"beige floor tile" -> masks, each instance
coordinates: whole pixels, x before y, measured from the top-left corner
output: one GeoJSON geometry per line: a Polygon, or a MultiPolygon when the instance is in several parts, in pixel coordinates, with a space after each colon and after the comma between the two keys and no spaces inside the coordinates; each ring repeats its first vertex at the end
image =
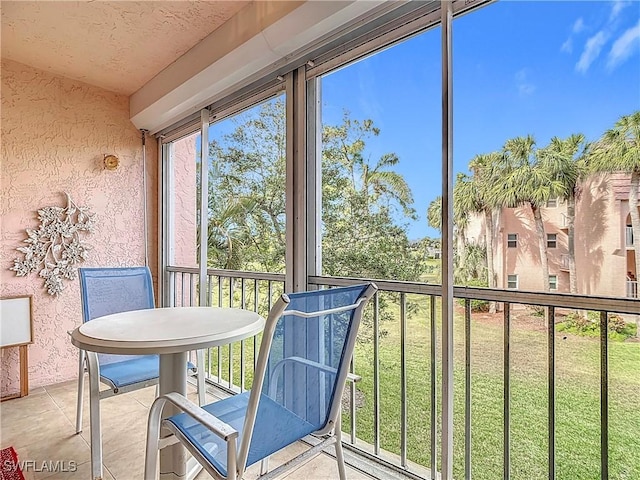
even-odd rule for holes
{"type": "MultiPolygon", "coordinates": [[[[127,413],[113,417],[103,417],[102,426],[102,436],[103,454],[105,455],[145,440],[146,436],[147,415],[139,412],[127,413]]],[[[90,430],[88,424],[81,434],[85,441],[90,444],[90,430]]]]}
{"type": "Polygon", "coordinates": [[[49,393],[53,392],[66,390],[75,392],[77,388],[77,379],[73,379],[68,381],[50,385],[44,387],[49,393]]]}
{"type": "Polygon", "coordinates": [[[126,448],[114,450],[104,454],[103,459],[103,464],[113,476],[117,480],[128,480],[143,479],[144,473],[145,441],[132,444],[126,448]]]}
{"type": "Polygon", "coordinates": [[[37,416],[44,412],[53,411],[57,411],[57,405],[43,388],[35,393],[31,393],[27,396],[10,400],[0,403],[0,416],[2,423],[9,422],[16,420],[20,420],[24,418],[37,416]]]}
{"type": "Polygon", "coordinates": [[[151,406],[156,397],[156,389],[155,385],[150,387],[147,387],[143,389],[136,390],[126,395],[129,395],[147,408],[151,406]]]}
{"type": "MultiPolygon", "coordinates": [[[[148,408],[140,403],[130,392],[126,394],[118,395],[100,400],[100,408],[103,425],[107,425],[117,417],[130,414],[146,417],[148,413],[148,408]]],[[[67,404],[67,406],[61,407],[63,413],[75,426],[77,407],[74,399],[73,403],[67,404]]],[[[83,411],[83,431],[88,431],[90,420],[89,397],[87,393],[84,398],[83,411]]]]}
{"type": "Polygon", "coordinates": [[[2,431],[1,446],[3,447],[11,445],[17,448],[33,444],[39,444],[45,442],[50,443],[62,437],[70,436],[76,432],[73,426],[64,415],[61,414],[60,410],[44,411],[40,415],[34,416],[26,416],[20,419],[13,419],[7,422],[3,417],[2,426],[2,431]]]}
{"type": "MultiPolygon", "coordinates": [[[[282,480],[296,480],[300,479],[311,480],[334,480],[339,479],[338,466],[335,458],[328,456],[330,455],[320,454],[311,461],[306,463],[294,470],[284,476],[282,480]]],[[[348,480],[371,480],[371,477],[347,466],[346,471],[346,476],[348,480]]]]}
{"type": "MultiPolygon", "coordinates": [[[[77,466],[76,472],[60,472],[51,476],[45,478],[48,480],[86,480],[91,478],[91,466],[90,462],[88,462],[77,466]]],[[[114,478],[108,470],[103,468],[103,480],[114,480],[114,478]]],[[[142,479],[142,477],[129,477],[128,476],[129,480],[133,480],[142,479]]]]}
{"type": "Polygon", "coordinates": [[[90,461],[90,449],[88,445],[80,435],[72,434],[68,435],[63,435],[57,438],[19,448],[17,452],[21,461],[28,460],[35,462],[36,465],[41,466],[34,473],[33,479],[38,480],[46,478],[62,470],[52,468],[56,465],[61,468],[65,468],[69,473],[73,473],[70,470],[73,465],[77,466],[90,461]]]}

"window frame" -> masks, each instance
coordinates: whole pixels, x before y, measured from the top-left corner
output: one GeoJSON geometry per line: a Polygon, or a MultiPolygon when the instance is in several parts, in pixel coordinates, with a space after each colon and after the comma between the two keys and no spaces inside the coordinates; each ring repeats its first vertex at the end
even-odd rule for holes
{"type": "Polygon", "coordinates": [[[518,234],[516,233],[507,233],[507,248],[518,248],[518,234]],[[514,236],[513,240],[509,237],[514,236]]]}
{"type": "Polygon", "coordinates": [[[514,290],[520,289],[519,288],[519,278],[518,274],[508,274],[507,277],[507,289],[514,290]],[[515,286],[513,287],[510,286],[511,283],[515,283],[515,286]],[[511,277],[515,277],[514,281],[511,277]]]}
{"type": "Polygon", "coordinates": [[[555,291],[557,291],[559,286],[558,275],[556,274],[550,274],[549,277],[549,284],[550,290],[555,291]],[[552,282],[551,278],[554,278],[554,281],[552,282]]]}
{"type": "Polygon", "coordinates": [[[559,200],[558,197],[554,197],[548,199],[545,204],[546,208],[557,208],[559,204],[559,200]]]}
{"type": "Polygon", "coordinates": [[[548,249],[552,248],[554,249],[558,247],[558,242],[557,233],[547,233],[546,236],[546,244],[548,249]]]}

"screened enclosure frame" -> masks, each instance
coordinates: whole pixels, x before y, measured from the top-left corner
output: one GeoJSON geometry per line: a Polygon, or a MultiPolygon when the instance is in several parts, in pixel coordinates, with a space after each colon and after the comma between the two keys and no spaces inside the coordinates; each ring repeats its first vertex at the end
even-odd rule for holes
{"type": "MultiPolygon", "coordinates": [[[[157,134],[159,150],[159,237],[162,243],[159,253],[159,290],[165,306],[169,304],[168,267],[172,266],[171,226],[173,219],[171,164],[171,143],[199,131],[201,136],[201,194],[206,201],[207,161],[202,161],[207,152],[209,126],[284,92],[286,100],[286,175],[285,198],[286,212],[285,291],[292,292],[315,288],[308,278],[322,275],[321,216],[322,177],[321,170],[322,133],[321,128],[321,76],[437,26],[441,26],[442,76],[441,91],[442,107],[442,214],[443,236],[441,261],[442,269],[442,376],[440,456],[440,475],[448,480],[453,474],[453,213],[452,209],[453,177],[452,152],[453,137],[452,120],[452,26],[454,17],[467,13],[493,2],[489,0],[454,0],[445,1],[407,2],[385,6],[358,24],[303,51],[286,65],[276,65],[252,84],[215,101],[196,114],[157,134]]],[[[205,244],[200,253],[199,279],[201,286],[207,282],[207,249],[205,244]]],[[[206,234],[207,202],[200,201],[200,235],[206,234]]],[[[200,305],[207,305],[206,289],[200,289],[200,305]]]]}

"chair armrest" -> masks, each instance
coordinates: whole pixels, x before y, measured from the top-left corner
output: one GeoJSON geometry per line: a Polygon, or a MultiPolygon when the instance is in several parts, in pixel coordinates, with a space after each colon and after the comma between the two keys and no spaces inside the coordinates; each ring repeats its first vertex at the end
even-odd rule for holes
{"type": "Polygon", "coordinates": [[[169,402],[197,421],[201,423],[218,436],[225,441],[238,437],[238,432],[234,428],[187,399],[183,396],[175,392],[171,392],[160,397],[154,401],[154,407],[158,402],[161,413],[165,402],[169,402]]]}

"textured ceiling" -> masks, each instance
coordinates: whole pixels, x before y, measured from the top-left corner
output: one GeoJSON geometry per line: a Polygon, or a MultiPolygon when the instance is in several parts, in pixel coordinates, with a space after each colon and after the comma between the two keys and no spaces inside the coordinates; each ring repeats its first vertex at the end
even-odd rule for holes
{"type": "Polygon", "coordinates": [[[1,1],[1,51],[3,57],[63,76],[127,95],[131,95],[157,74],[244,7],[249,1],[184,1],[1,1]]]}

